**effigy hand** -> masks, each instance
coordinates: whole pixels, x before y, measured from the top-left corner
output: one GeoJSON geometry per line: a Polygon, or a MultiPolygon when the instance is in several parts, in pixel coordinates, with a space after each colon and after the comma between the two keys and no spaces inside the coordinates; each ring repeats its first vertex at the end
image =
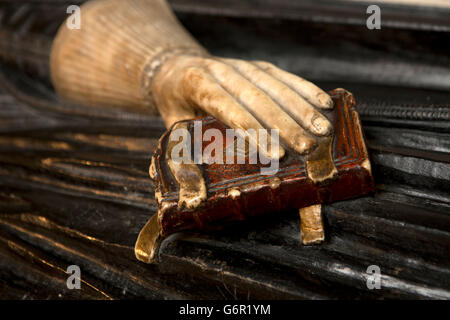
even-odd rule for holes
{"type": "MultiPolygon", "coordinates": [[[[333,103],[329,95],[310,82],[278,68],[270,63],[258,61],[250,62],[242,60],[181,55],[168,60],[160,69],[154,78],[151,90],[159,111],[167,126],[179,120],[194,118],[200,114],[210,114],[233,129],[278,129],[281,138],[285,145],[301,154],[306,154],[315,148],[317,144],[315,136],[326,136],[332,134],[332,124],[319,111],[333,109],[333,103]]],[[[277,151],[280,159],[285,153],[281,146],[277,151]]]]}
{"type": "MultiPolygon", "coordinates": [[[[81,9],[81,29],[70,29],[63,23],[53,43],[50,65],[53,85],[62,97],[88,105],[107,105],[146,114],[160,114],[168,128],[176,121],[188,119],[205,114],[210,114],[233,129],[278,129],[283,144],[301,154],[307,154],[317,147],[317,137],[330,136],[333,130],[332,125],[320,112],[333,108],[333,102],[327,94],[312,83],[265,62],[228,59],[212,56],[182,27],[164,0],[93,0],[84,4],[81,9]]],[[[268,150],[269,158],[280,158],[285,154],[282,146],[268,150]]],[[[261,142],[258,136],[256,143],[261,142]]]]}

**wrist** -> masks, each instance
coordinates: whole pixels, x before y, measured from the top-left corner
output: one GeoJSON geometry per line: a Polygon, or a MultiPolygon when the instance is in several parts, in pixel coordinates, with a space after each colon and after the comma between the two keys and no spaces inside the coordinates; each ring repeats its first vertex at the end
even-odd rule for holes
{"type": "Polygon", "coordinates": [[[142,83],[144,91],[149,94],[153,94],[153,87],[163,80],[170,69],[171,72],[175,69],[181,69],[183,65],[186,65],[192,61],[208,55],[207,51],[200,47],[187,47],[179,46],[181,47],[163,48],[158,52],[148,59],[144,66],[142,74],[143,78],[142,83]]]}

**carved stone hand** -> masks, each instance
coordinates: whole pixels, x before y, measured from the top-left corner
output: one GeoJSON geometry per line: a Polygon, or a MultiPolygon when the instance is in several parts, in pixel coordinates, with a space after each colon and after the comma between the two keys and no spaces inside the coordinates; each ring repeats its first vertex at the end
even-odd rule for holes
{"type": "MultiPolygon", "coordinates": [[[[333,107],[332,101],[327,94],[313,84],[294,75],[284,71],[267,62],[249,62],[241,60],[225,59],[211,56],[201,57],[182,55],[168,60],[161,68],[153,80],[151,90],[159,110],[167,126],[177,121],[188,118],[193,118],[200,113],[210,114],[230,127],[236,129],[279,129],[280,137],[287,146],[302,154],[309,152],[317,145],[314,136],[326,136],[332,133],[332,124],[318,111],[322,109],[329,109],[333,107]]],[[[285,152],[280,148],[278,153],[281,158],[285,152]]]]}
{"type": "MultiPolygon", "coordinates": [[[[319,111],[334,107],[331,98],[323,91],[308,81],[282,70],[267,62],[252,62],[214,57],[198,44],[179,23],[164,0],[93,0],[81,7],[81,30],[70,30],[63,23],[53,44],[51,60],[51,73],[54,86],[61,96],[89,105],[104,104],[143,113],[160,113],[167,127],[178,121],[209,113],[233,129],[279,129],[280,137],[285,145],[304,155],[317,146],[315,136],[326,136],[332,134],[332,125],[319,111]]],[[[285,154],[282,146],[277,150],[270,150],[269,157],[280,158],[285,154]]]]}

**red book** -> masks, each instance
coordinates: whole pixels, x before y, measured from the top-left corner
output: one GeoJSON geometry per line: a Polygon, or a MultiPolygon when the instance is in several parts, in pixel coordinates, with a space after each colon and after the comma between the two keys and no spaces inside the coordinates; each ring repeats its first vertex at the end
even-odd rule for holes
{"type": "MultiPolygon", "coordinates": [[[[353,94],[343,89],[334,89],[330,93],[335,105],[333,110],[325,114],[334,125],[334,136],[329,141],[329,161],[337,169],[333,177],[320,181],[321,170],[332,170],[324,165],[322,159],[326,151],[326,143],[319,140],[322,149],[321,154],[302,156],[287,148],[284,158],[280,159],[278,171],[272,175],[261,175],[262,164],[198,164],[207,192],[207,199],[191,210],[178,204],[180,187],[168,165],[166,157],[169,137],[173,127],[161,137],[159,145],[152,159],[151,175],[154,180],[159,209],[157,214],[150,220],[141,232],[135,249],[138,259],[148,262],[153,261],[155,253],[161,239],[173,233],[186,230],[201,231],[210,231],[223,228],[233,221],[246,219],[247,217],[265,214],[273,214],[281,210],[296,209],[358,197],[374,191],[374,184],[371,172],[369,159],[353,94]]],[[[202,133],[211,128],[216,128],[225,134],[226,126],[212,117],[202,118],[202,133]]],[[[194,144],[194,120],[182,121],[189,132],[194,144]]],[[[203,150],[211,142],[202,142],[203,150]]]]}

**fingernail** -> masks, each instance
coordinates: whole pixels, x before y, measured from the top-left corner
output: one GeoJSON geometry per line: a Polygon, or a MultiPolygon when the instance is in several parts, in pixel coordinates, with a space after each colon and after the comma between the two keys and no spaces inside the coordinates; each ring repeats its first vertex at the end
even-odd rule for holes
{"type": "Polygon", "coordinates": [[[320,93],[317,97],[322,107],[328,109],[332,109],[334,105],[333,101],[329,95],[325,93],[320,93]]]}
{"type": "Polygon", "coordinates": [[[321,116],[317,115],[315,115],[311,121],[311,123],[313,127],[316,134],[321,135],[327,135],[331,133],[332,127],[329,121],[325,119],[321,116]]]}

